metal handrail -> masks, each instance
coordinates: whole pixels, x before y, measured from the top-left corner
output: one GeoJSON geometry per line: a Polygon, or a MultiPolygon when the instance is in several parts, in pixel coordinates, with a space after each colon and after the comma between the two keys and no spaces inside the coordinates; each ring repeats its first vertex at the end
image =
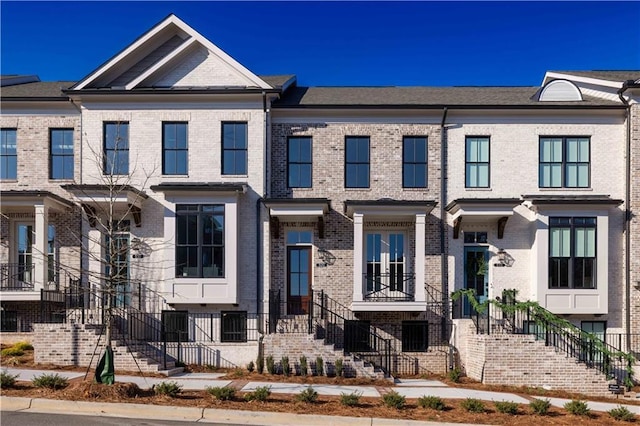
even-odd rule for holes
{"type": "Polygon", "coordinates": [[[4,263],[0,265],[0,291],[34,291],[34,277],[35,265],[33,264],[28,265],[16,263],[4,263]]]}

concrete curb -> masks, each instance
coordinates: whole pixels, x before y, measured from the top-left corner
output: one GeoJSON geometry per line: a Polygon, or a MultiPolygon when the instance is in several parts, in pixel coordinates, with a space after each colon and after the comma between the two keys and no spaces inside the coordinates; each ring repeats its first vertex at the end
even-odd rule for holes
{"type": "Polygon", "coordinates": [[[268,412],[217,409],[207,408],[165,406],[127,403],[108,403],[24,398],[0,396],[0,410],[5,411],[18,411],[38,413],[52,413],[99,416],[104,417],[142,418],[152,420],[179,420],[213,424],[222,423],[229,423],[245,425],[296,426],[446,426],[465,426],[465,424],[396,419],[388,419],[364,417],[348,417],[268,412]]]}

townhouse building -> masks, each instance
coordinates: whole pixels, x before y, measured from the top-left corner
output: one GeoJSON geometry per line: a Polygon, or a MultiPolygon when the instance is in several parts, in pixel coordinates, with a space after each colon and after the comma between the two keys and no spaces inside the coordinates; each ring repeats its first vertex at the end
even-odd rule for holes
{"type": "MultiPolygon", "coordinates": [[[[452,302],[451,292],[472,288],[478,300],[532,301],[618,350],[640,353],[640,225],[634,212],[640,208],[640,112],[640,71],[547,72],[539,87],[299,87],[295,75],[261,76],[253,73],[172,14],[78,82],[41,82],[29,76],[4,77],[1,97],[2,189],[1,247],[3,331],[35,331],[36,348],[61,362],[87,364],[100,334],[105,307],[113,308],[121,361],[127,360],[126,346],[146,345],[149,358],[168,357],[182,362],[242,366],[259,356],[324,358],[329,367],[342,357],[353,374],[377,374],[367,362],[389,374],[443,373],[456,365],[483,382],[543,385],[550,370],[572,368],[573,354],[550,355],[549,325],[491,310],[481,318],[467,297],[452,302]],[[69,328],[93,337],[72,358],[61,355],[69,342],[58,337],[69,328]],[[522,352],[551,360],[532,375],[532,359],[512,365],[522,352]]],[[[603,366],[605,361],[579,348],[580,368],[603,366]]],[[[597,371],[593,393],[605,388],[609,372],[597,371]]],[[[577,379],[566,387],[580,387],[584,371],[576,370],[577,379]]]]}

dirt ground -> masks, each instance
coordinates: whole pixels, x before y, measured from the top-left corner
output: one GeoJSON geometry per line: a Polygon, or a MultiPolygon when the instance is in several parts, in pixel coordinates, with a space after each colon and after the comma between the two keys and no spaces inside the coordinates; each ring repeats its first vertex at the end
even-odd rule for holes
{"type": "MultiPolygon", "coordinates": [[[[573,425],[577,424],[590,426],[624,424],[612,419],[608,413],[593,412],[589,418],[570,415],[562,408],[552,408],[546,417],[533,415],[527,405],[520,405],[518,415],[500,414],[492,401],[484,401],[486,409],[484,413],[469,413],[461,407],[462,400],[443,400],[448,408],[442,412],[419,407],[416,399],[408,399],[405,408],[399,410],[385,406],[381,398],[361,398],[356,407],[346,407],[340,404],[340,397],[320,396],[315,403],[295,402],[295,395],[272,394],[266,402],[246,402],[240,390],[248,381],[263,381],[317,384],[322,383],[375,386],[382,392],[393,385],[385,380],[374,381],[360,378],[312,377],[289,376],[249,373],[245,370],[228,370],[225,378],[232,381],[232,386],[238,390],[233,401],[219,401],[205,391],[184,391],[174,398],[154,394],[151,389],[140,389],[133,383],[118,383],[108,386],[85,381],[81,378],[71,380],[66,388],[58,390],[36,388],[29,382],[18,380],[13,388],[3,388],[0,393],[5,396],[13,396],[70,400],[149,404],[239,410],[251,410],[308,414],[423,420],[453,422],[532,426],[545,425],[573,425]]],[[[463,378],[461,383],[447,382],[451,386],[516,393],[528,399],[533,399],[534,395],[544,397],[581,398],[585,397],[564,392],[499,386],[487,386],[463,378]]],[[[2,357],[0,365],[19,368],[46,368],[51,366],[33,364],[33,351],[27,351],[22,357],[2,357]]],[[[128,375],[136,373],[116,371],[116,381],[119,375],[128,375]]],[[[64,370],[85,371],[87,369],[68,367],[64,370]]],[[[632,403],[637,402],[621,398],[617,402],[632,403]]],[[[601,399],[607,402],[616,402],[616,399],[601,399]]],[[[445,381],[444,377],[429,377],[445,381]]],[[[203,370],[193,365],[192,370],[203,370]]],[[[90,380],[94,375],[88,374],[90,380]]]]}

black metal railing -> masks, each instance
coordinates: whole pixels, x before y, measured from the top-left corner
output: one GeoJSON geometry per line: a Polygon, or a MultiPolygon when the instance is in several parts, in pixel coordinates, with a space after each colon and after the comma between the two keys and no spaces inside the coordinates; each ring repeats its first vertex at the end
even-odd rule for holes
{"type": "Polygon", "coordinates": [[[34,277],[35,265],[31,264],[7,263],[0,264],[0,291],[34,291],[34,277]]]}
{"type": "Polygon", "coordinates": [[[364,287],[365,291],[363,296],[363,300],[373,302],[410,301],[414,301],[414,274],[383,273],[373,274],[364,273],[363,276],[364,287]]]}
{"type": "Polygon", "coordinates": [[[514,300],[514,307],[503,307],[488,303],[481,312],[473,312],[472,317],[478,334],[526,334],[533,335],[539,340],[544,340],[545,345],[554,347],[559,351],[605,374],[608,379],[614,379],[619,383],[627,383],[629,376],[628,369],[630,361],[625,355],[626,349],[615,346],[601,339],[596,335],[582,331],[565,321],[558,318],[542,307],[535,307],[516,308],[514,300]]]}
{"type": "Polygon", "coordinates": [[[625,352],[629,352],[637,358],[635,359],[640,359],[640,333],[605,333],[604,339],[607,343],[619,351],[625,352]]]}

